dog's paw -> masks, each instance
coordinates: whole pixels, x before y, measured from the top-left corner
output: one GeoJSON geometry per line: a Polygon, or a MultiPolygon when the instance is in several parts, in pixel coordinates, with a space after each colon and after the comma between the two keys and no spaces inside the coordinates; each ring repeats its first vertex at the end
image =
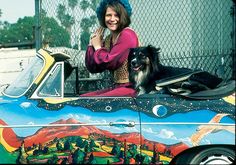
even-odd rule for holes
{"type": "Polygon", "coordinates": [[[137,96],[139,96],[143,94],[146,94],[146,91],[143,87],[139,86],[137,94],[137,96]]]}
{"type": "Polygon", "coordinates": [[[145,94],[145,92],[141,92],[143,91],[139,92],[138,91],[137,96],[139,96],[145,94]]]}
{"type": "Polygon", "coordinates": [[[157,94],[159,92],[157,90],[153,90],[148,93],[149,94],[157,94]]]}

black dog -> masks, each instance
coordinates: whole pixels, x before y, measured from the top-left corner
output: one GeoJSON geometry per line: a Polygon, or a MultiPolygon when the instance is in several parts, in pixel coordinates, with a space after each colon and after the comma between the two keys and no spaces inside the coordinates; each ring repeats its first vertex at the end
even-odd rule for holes
{"type": "MultiPolygon", "coordinates": [[[[191,73],[193,70],[186,68],[182,68],[167,66],[162,65],[159,60],[160,48],[156,48],[150,45],[144,47],[132,48],[129,53],[128,62],[129,77],[131,84],[132,82],[139,95],[147,93],[151,93],[156,92],[156,81],[159,80],[164,79],[178,75],[182,75],[186,73],[191,73]]],[[[209,88],[214,88],[223,80],[219,78],[212,75],[207,72],[201,72],[191,77],[191,83],[184,83],[180,85],[184,84],[186,88],[191,88],[192,91],[195,88],[195,90],[201,90],[209,88]]]]}
{"type": "Polygon", "coordinates": [[[138,95],[151,92],[151,91],[155,90],[155,82],[156,78],[155,74],[159,71],[159,66],[158,68],[159,62],[159,54],[160,48],[155,48],[149,45],[150,46],[144,47],[134,48],[130,49],[130,51],[128,59],[128,63],[129,77],[130,81],[134,84],[135,89],[138,91],[138,95]]]}

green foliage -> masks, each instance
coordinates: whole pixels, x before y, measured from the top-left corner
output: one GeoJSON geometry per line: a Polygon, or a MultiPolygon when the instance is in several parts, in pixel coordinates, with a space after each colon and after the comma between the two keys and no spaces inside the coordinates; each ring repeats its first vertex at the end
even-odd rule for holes
{"type": "MultiPolygon", "coordinates": [[[[121,150],[122,143],[114,139],[113,138],[114,143],[111,153],[116,156],[106,156],[102,157],[93,155],[92,151],[97,152],[108,152],[96,145],[95,140],[102,141],[99,139],[83,139],[79,136],[70,136],[59,139],[57,137],[50,142],[57,143],[55,148],[54,145],[50,145],[50,148],[44,145],[38,144],[39,145],[32,144],[36,147],[28,151],[27,157],[23,149],[21,151],[21,147],[16,151],[12,153],[8,153],[0,144],[0,155],[3,155],[4,159],[0,160],[0,164],[5,162],[6,163],[12,162],[12,164],[16,163],[16,159],[19,158],[17,163],[27,163],[38,164],[42,163],[42,160],[47,160],[48,158],[47,164],[57,164],[60,158],[61,157],[65,157],[69,156],[73,164],[111,164],[114,162],[119,162],[120,158],[124,159],[124,164],[129,164],[131,158],[135,159],[136,164],[154,164],[149,156],[143,153],[139,154],[137,150],[137,145],[133,144],[129,144],[129,148],[125,150],[121,150]],[[74,149],[70,148],[74,143],[76,146],[74,149]],[[81,149],[78,144],[83,146],[81,149]],[[32,154],[32,151],[36,153],[37,154],[32,154]],[[72,151],[69,154],[68,150],[72,151]],[[64,147],[62,146],[64,142],[64,147]]],[[[61,164],[65,163],[69,159],[65,159],[61,164]]],[[[170,162],[164,161],[161,163],[167,164],[170,162]]],[[[159,161],[155,161],[155,163],[159,163],[159,161]]],[[[112,147],[111,144],[107,146],[112,147]]],[[[112,139],[109,139],[110,143],[112,139]]]]}
{"type": "Polygon", "coordinates": [[[83,141],[83,146],[86,147],[84,146],[88,145],[88,141],[86,140],[83,141]]]}
{"type": "MultiPolygon", "coordinates": [[[[75,23],[75,19],[73,15],[74,12],[73,11],[76,6],[77,6],[78,2],[78,0],[68,0],[67,3],[68,1],[68,6],[69,6],[71,10],[67,10],[67,9],[64,5],[60,4],[57,7],[57,17],[60,22],[60,23],[66,30],[69,34],[70,37],[72,33],[72,28],[75,23]],[[70,14],[71,13],[73,14],[70,14]]],[[[68,46],[67,45],[63,45],[63,46],[67,46],[68,48],[68,46]]],[[[69,47],[73,47],[70,45],[69,47]]]]}
{"type": "Polygon", "coordinates": [[[86,50],[87,47],[89,43],[90,37],[90,32],[86,31],[82,31],[81,33],[81,37],[80,40],[81,40],[80,44],[81,50],[86,50]]]}
{"type": "Polygon", "coordinates": [[[150,164],[151,162],[151,161],[147,155],[143,155],[143,159],[142,164],[150,164]]]}
{"type": "Polygon", "coordinates": [[[74,17],[69,14],[68,14],[65,6],[61,4],[60,3],[57,9],[57,17],[59,20],[62,26],[63,26],[67,29],[70,29],[75,22],[74,17]]]}
{"type": "Polygon", "coordinates": [[[63,16],[66,11],[66,7],[64,5],[60,4],[59,5],[57,8],[57,17],[60,21],[63,20],[63,16]]]}
{"type": "MultiPolygon", "coordinates": [[[[131,158],[132,157],[136,157],[136,156],[138,153],[137,149],[137,145],[133,144],[131,144],[129,149],[127,155],[129,154],[131,158]]],[[[128,155],[127,158],[128,157],[129,157],[128,155]]]]}
{"type": "MultiPolygon", "coordinates": [[[[91,31],[90,33],[90,28],[96,24],[96,17],[97,16],[93,15],[89,17],[85,17],[83,18],[82,19],[80,23],[80,27],[82,30],[80,40],[80,44],[81,50],[86,50],[88,44],[89,44],[90,37],[91,31]]],[[[94,11],[93,7],[96,3],[97,6],[97,2],[96,1],[92,1],[91,4],[86,0],[82,0],[80,4],[80,8],[85,12],[88,8],[92,8],[94,11]]]]}
{"type": "Polygon", "coordinates": [[[49,158],[47,164],[57,164],[58,159],[57,155],[53,155],[53,156],[50,160],[49,158]]]}
{"type": "Polygon", "coordinates": [[[64,144],[64,150],[68,150],[69,151],[73,149],[73,147],[69,139],[67,139],[64,144]]]}
{"type": "MultiPolygon", "coordinates": [[[[80,0],[82,1],[74,0],[67,0],[67,1],[69,8],[62,4],[59,4],[57,7],[57,17],[59,21],[61,26],[63,26],[65,30],[70,34],[68,35],[72,35],[72,28],[76,21],[74,16],[73,15],[74,12],[73,11],[78,4],[79,3],[81,9],[85,12],[87,11],[85,10],[91,9],[94,11],[96,10],[97,4],[101,1],[99,0],[80,0]]],[[[94,15],[87,17],[85,14],[85,17],[83,17],[80,23],[81,33],[79,34],[80,36],[80,45],[74,45],[73,48],[77,48],[78,50],[79,46],[81,50],[86,50],[87,46],[89,43],[90,36],[91,32],[91,27],[93,27],[96,23],[96,15],[94,15]]],[[[62,43],[62,47],[63,46],[69,47],[67,45],[63,45],[62,43]]]]}
{"type": "Polygon", "coordinates": [[[62,46],[70,47],[70,36],[68,32],[62,27],[60,26],[54,18],[44,17],[42,21],[43,21],[42,31],[43,37],[43,42],[48,42],[51,47],[62,46]]]}
{"type": "Polygon", "coordinates": [[[84,11],[85,11],[89,8],[90,8],[94,11],[96,11],[97,6],[100,1],[101,0],[89,0],[91,1],[86,0],[82,0],[80,3],[80,8],[84,11]]]}
{"type": "MultiPolygon", "coordinates": [[[[12,43],[28,41],[33,41],[34,39],[34,30],[35,18],[33,17],[26,17],[18,19],[17,23],[10,24],[6,21],[3,25],[3,29],[0,29],[0,42],[3,43],[12,43]]],[[[52,46],[65,46],[70,47],[70,36],[68,32],[62,27],[58,24],[56,20],[53,18],[46,17],[46,13],[45,12],[42,16],[42,27],[41,27],[43,38],[43,42],[47,42],[52,46]]]]}
{"type": "Polygon", "coordinates": [[[68,5],[73,11],[74,9],[77,5],[78,4],[78,0],[68,0],[68,5]]]}
{"type": "Polygon", "coordinates": [[[61,143],[58,141],[56,145],[57,150],[59,151],[63,151],[63,147],[61,143]]]}
{"type": "Polygon", "coordinates": [[[18,154],[16,153],[12,153],[6,152],[6,149],[2,146],[4,145],[0,144],[0,155],[1,155],[0,157],[4,159],[0,159],[0,164],[15,164],[16,162],[16,158],[17,160],[18,154]]]}
{"type": "Polygon", "coordinates": [[[116,144],[117,145],[114,145],[112,149],[111,154],[118,156],[120,156],[121,148],[120,146],[116,144]]]}
{"type": "Polygon", "coordinates": [[[76,142],[76,146],[81,148],[85,146],[83,146],[83,141],[81,137],[79,135],[78,138],[76,142]]]}
{"type": "Polygon", "coordinates": [[[84,152],[87,152],[85,153],[90,152],[91,152],[91,148],[90,148],[88,143],[85,139],[84,143],[85,141],[84,146],[84,152]]]}
{"type": "Polygon", "coordinates": [[[84,11],[85,11],[89,8],[90,4],[87,0],[82,0],[80,3],[80,8],[84,11]]]}
{"type": "Polygon", "coordinates": [[[42,152],[44,153],[42,154],[47,154],[49,151],[49,147],[47,146],[45,146],[42,152]]]}
{"type": "Polygon", "coordinates": [[[93,155],[92,153],[89,157],[88,163],[91,164],[96,164],[96,158],[95,160],[93,155]]]}
{"type": "MultiPolygon", "coordinates": [[[[72,143],[76,143],[76,142],[79,137],[82,138],[79,136],[70,136],[66,138],[72,143]]],[[[75,128],[77,128],[76,126],[75,128]]]]}
{"type": "Polygon", "coordinates": [[[33,26],[34,28],[34,17],[26,17],[18,19],[17,23],[9,24],[5,23],[5,27],[4,25],[3,29],[0,29],[0,39],[1,43],[12,43],[28,41],[33,41],[34,33],[33,26]]]}
{"type": "Polygon", "coordinates": [[[79,149],[78,149],[72,154],[73,164],[82,164],[84,160],[85,155],[84,152],[79,149]]]}
{"type": "Polygon", "coordinates": [[[97,6],[100,1],[101,0],[91,0],[90,8],[94,11],[96,11],[97,6]]]}
{"type": "Polygon", "coordinates": [[[87,28],[91,27],[92,23],[92,21],[88,18],[82,18],[81,22],[80,23],[80,27],[81,27],[83,31],[89,31],[89,29],[87,28]]]}
{"type": "Polygon", "coordinates": [[[97,147],[97,145],[96,145],[94,140],[92,138],[89,145],[90,149],[94,149],[92,148],[97,147]]]}

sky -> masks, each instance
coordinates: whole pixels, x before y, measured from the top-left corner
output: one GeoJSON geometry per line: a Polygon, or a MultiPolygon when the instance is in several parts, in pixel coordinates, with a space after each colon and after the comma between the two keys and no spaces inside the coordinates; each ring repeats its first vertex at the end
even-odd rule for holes
{"type": "Polygon", "coordinates": [[[35,0],[0,0],[0,8],[2,12],[2,16],[0,18],[1,21],[7,21],[10,23],[16,23],[19,18],[22,18],[26,16],[34,16],[35,12],[35,8],[34,4],[35,0]]]}

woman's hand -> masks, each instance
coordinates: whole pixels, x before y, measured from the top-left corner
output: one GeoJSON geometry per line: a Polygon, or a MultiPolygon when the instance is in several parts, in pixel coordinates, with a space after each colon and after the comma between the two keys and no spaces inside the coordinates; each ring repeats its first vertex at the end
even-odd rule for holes
{"type": "Polygon", "coordinates": [[[91,44],[94,48],[96,50],[102,47],[102,43],[104,31],[104,28],[103,27],[99,27],[93,34],[91,37],[90,42],[91,44]]]}

